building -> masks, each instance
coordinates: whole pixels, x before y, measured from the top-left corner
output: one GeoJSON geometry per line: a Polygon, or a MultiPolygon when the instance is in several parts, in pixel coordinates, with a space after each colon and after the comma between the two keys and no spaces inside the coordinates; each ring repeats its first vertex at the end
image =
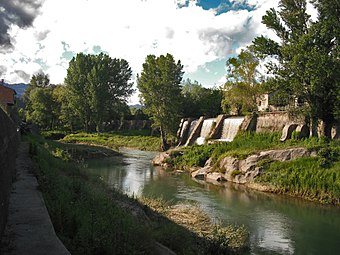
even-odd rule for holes
{"type": "Polygon", "coordinates": [[[1,80],[0,87],[0,105],[3,109],[7,111],[8,109],[8,107],[13,106],[15,103],[15,97],[16,93],[15,90],[5,86],[3,80],[1,80]]]}

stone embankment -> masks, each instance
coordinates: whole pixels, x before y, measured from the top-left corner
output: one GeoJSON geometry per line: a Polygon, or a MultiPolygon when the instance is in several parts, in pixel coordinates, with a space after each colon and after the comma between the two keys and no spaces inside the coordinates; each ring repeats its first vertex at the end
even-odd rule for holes
{"type": "Polygon", "coordinates": [[[9,202],[9,198],[12,182],[15,176],[15,161],[19,138],[15,124],[0,107],[0,241],[2,236],[5,226],[7,219],[8,206],[9,202]]]}
{"type": "MultiPolygon", "coordinates": [[[[220,160],[217,164],[213,164],[211,159],[207,160],[203,168],[190,168],[191,176],[194,178],[214,183],[218,182],[227,181],[242,184],[247,184],[253,182],[254,178],[262,171],[261,162],[268,161],[287,161],[296,159],[300,157],[312,156],[316,153],[308,151],[306,148],[289,148],[291,149],[272,150],[262,151],[251,155],[244,159],[239,159],[235,157],[228,156],[220,160]]],[[[153,165],[159,165],[169,169],[169,165],[166,163],[166,159],[170,157],[170,152],[163,152],[155,157],[153,161],[153,165]]]]}

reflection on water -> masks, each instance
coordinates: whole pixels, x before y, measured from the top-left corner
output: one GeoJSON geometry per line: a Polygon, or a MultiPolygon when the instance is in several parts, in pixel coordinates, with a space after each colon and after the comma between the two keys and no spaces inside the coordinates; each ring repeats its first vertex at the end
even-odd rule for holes
{"type": "Polygon", "coordinates": [[[220,187],[210,184],[194,182],[187,174],[177,175],[171,174],[157,167],[151,166],[150,161],[156,153],[125,149],[121,151],[125,157],[117,157],[88,161],[87,171],[100,175],[110,185],[128,194],[161,197],[166,200],[181,201],[188,201],[196,203],[215,221],[221,221],[225,224],[243,225],[250,231],[251,254],[340,254],[340,210],[336,208],[325,207],[285,197],[262,193],[247,189],[242,186],[229,184],[220,187]]]}

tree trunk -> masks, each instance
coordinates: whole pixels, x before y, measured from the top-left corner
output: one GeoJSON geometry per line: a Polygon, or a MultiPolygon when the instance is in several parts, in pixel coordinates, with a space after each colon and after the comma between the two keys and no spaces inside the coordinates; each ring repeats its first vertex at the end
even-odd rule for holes
{"type": "Polygon", "coordinates": [[[314,137],[318,137],[318,118],[316,117],[312,117],[311,120],[311,136],[314,137]]]}
{"type": "Polygon", "coordinates": [[[331,139],[331,135],[332,125],[333,124],[332,121],[327,120],[323,120],[321,124],[321,131],[320,129],[321,136],[323,136],[327,138],[331,139]]]}
{"type": "Polygon", "coordinates": [[[166,141],[166,137],[164,129],[162,125],[161,125],[160,129],[161,139],[161,149],[162,151],[166,151],[169,147],[166,141]]]}

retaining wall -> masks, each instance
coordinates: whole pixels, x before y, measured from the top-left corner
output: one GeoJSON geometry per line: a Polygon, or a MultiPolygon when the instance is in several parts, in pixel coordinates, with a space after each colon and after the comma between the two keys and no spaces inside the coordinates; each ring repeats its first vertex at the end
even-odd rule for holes
{"type": "Polygon", "coordinates": [[[16,154],[19,142],[19,135],[17,131],[17,128],[13,121],[7,116],[0,107],[0,241],[6,224],[8,209],[9,197],[13,180],[15,176],[15,166],[16,154]]]}

